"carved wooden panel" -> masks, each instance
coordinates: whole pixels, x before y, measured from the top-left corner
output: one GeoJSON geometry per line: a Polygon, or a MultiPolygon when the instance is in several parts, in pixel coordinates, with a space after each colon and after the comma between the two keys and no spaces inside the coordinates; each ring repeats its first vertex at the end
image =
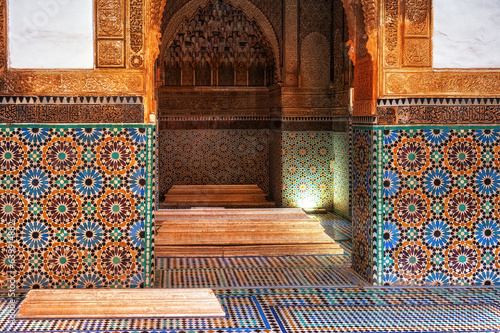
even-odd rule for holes
{"type": "Polygon", "coordinates": [[[432,0],[382,0],[380,4],[381,19],[382,25],[380,31],[379,38],[382,48],[379,53],[380,73],[379,98],[415,96],[471,96],[484,97],[497,95],[500,87],[500,70],[496,69],[484,70],[455,70],[451,69],[436,71],[432,69],[432,0]]]}
{"type": "Polygon", "coordinates": [[[131,67],[136,68],[142,68],[144,64],[144,50],[143,52],[144,44],[144,0],[130,0],[129,5],[129,25],[130,33],[129,48],[130,58],[129,63],[131,67]]]}
{"type": "Polygon", "coordinates": [[[103,68],[110,67],[124,67],[125,51],[124,47],[125,29],[125,9],[123,0],[96,0],[96,49],[97,67],[103,68]]]}
{"type": "Polygon", "coordinates": [[[430,0],[406,0],[405,5],[405,37],[430,37],[431,25],[431,11],[430,0]]]}
{"type": "Polygon", "coordinates": [[[97,40],[97,63],[98,67],[124,67],[124,46],[123,40],[97,40]]]}
{"type": "Polygon", "coordinates": [[[123,0],[96,0],[97,11],[96,28],[96,32],[97,38],[124,38],[124,7],[123,0]]]}
{"type": "Polygon", "coordinates": [[[400,67],[400,46],[401,42],[399,38],[400,28],[399,30],[400,24],[399,26],[400,11],[399,0],[386,0],[384,3],[384,21],[386,23],[382,30],[384,35],[384,54],[383,65],[386,67],[400,67]]]}

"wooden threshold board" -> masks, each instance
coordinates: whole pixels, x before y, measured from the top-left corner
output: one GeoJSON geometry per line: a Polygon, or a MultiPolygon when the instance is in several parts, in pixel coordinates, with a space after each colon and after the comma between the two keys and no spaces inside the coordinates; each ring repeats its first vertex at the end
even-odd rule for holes
{"type": "Polygon", "coordinates": [[[185,317],[226,317],[226,314],[220,303],[211,289],[82,289],[58,289],[56,290],[31,290],[23,301],[16,316],[17,319],[47,319],[116,318],[185,317]]]}

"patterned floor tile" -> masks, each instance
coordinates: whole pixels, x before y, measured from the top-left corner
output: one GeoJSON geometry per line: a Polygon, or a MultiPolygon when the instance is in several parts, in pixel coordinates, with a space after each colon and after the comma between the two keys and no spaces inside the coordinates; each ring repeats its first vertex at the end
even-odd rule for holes
{"type": "Polygon", "coordinates": [[[244,333],[265,333],[374,332],[500,332],[500,288],[453,288],[439,287],[433,288],[351,287],[346,288],[332,287],[320,288],[265,288],[243,289],[214,289],[215,293],[223,305],[227,313],[227,318],[211,318],[197,319],[193,318],[171,319],[166,318],[146,319],[80,320],[16,320],[13,324],[7,320],[8,300],[0,300],[0,332],[10,333],[19,332],[42,332],[49,333],[62,332],[109,333],[113,332],[126,333],[157,333],[161,332],[178,333],[244,333]]]}
{"type": "Polygon", "coordinates": [[[236,268],[259,267],[319,267],[344,266],[349,258],[347,255],[313,255],[309,256],[288,256],[266,257],[237,257],[215,258],[156,258],[156,270],[173,269],[178,269],[217,268],[236,268]]]}
{"type": "Polygon", "coordinates": [[[269,287],[292,286],[305,286],[360,285],[366,284],[355,272],[348,268],[335,267],[301,267],[297,268],[277,267],[272,268],[264,267],[240,268],[206,269],[183,269],[157,270],[156,280],[157,286],[163,288],[208,288],[229,287],[233,288],[244,287],[269,287]]]}
{"type": "Polygon", "coordinates": [[[316,218],[320,221],[322,227],[325,228],[325,233],[329,236],[336,241],[350,241],[352,238],[352,224],[343,218],[338,215],[334,213],[329,213],[325,214],[309,214],[316,218]]]}

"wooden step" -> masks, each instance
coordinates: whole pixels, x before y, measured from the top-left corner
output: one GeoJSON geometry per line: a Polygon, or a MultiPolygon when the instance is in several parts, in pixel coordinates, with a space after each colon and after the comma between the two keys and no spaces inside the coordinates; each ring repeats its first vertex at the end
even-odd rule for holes
{"type": "MultiPolygon", "coordinates": [[[[255,232],[260,231],[260,232],[275,231],[281,231],[285,228],[279,226],[275,223],[259,223],[233,224],[229,222],[222,224],[206,224],[193,226],[193,224],[172,224],[174,223],[164,224],[158,231],[158,235],[164,233],[187,232],[187,233],[204,231],[208,230],[211,232],[229,232],[236,231],[240,232],[251,231],[255,232]]],[[[304,230],[308,231],[313,230],[317,230],[324,231],[324,229],[318,224],[307,222],[299,222],[295,223],[290,223],[286,224],[286,230],[304,230]]]]}
{"type": "Polygon", "coordinates": [[[341,247],[328,236],[317,219],[309,216],[301,209],[264,209],[206,209],[164,210],[156,212],[156,224],[162,226],[157,229],[155,241],[155,253],[158,257],[165,256],[178,256],[182,257],[197,256],[226,256],[287,255],[332,254],[344,253],[341,247]]]}
{"type": "Polygon", "coordinates": [[[158,210],[155,212],[155,216],[158,217],[169,215],[173,216],[182,215],[194,216],[199,215],[268,215],[284,215],[295,214],[305,216],[309,216],[300,208],[256,208],[236,209],[214,208],[204,209],[206,208],[198,208],[194,209],[172,209],[158,210]]]}
{"type": "Polygon", "coordinates": [[[166,193],[164,201],[159,205],[162,207],[191,207],[196,206],[219,207],[274,207],[276,203],[267,201],[266,194],[255,184],[253,185],[175,185],[166,193]]]}
{"type": "Polygon", "coordinates": [[[197,227],[204,225],[211,226],[209,225],[237,224],[260,223],[273,223],[277,224],[296,223],[302,222],[312,224],[318,224],[317,220],[308,218],[292,218],[282,219],[262,218],[252,217],[248,218],[244,217],[232,217],[234,218],[226,217],[208,217],[200,216],[202,217],[182,218],[174,218],[170,217],[159,220],[164,224],[168,223],[171,224],[182,224],[191,225],[193,224],[197,227]]]}
{"type": "Polygon", "coordinates": [[[180,202],[184,202],[188,203],[195,202],[207,201],[224,202],[224,201],[231,202],[240,202],[249,201],[253,202],[266,201],[266,197],[265,194],[247,194],[243,195],[237,194],[198,194],[194,195],[188,194],[177,194],[173,195],[167,194],[163,203],[180,202]]]}
{"type": "Polygon", "coordinates": [[[331,242],[331,238],[326,235],[323,230],[297,230],[283,231],[266,231],[265,233],[260,231],[247,231],[244,233],[239,232],[229,233],[212,232],[204,231],[200,232],[180,233],[179,232],[159,234],[154,243],[159,246],[166,245],[243,245],[281,244],[304,243],[326,243],[331,242]]]}
{"type": "Polygon", "coordinates": [[[212,290],[208,289],[71,289],[57,289],[55,290],[31,290],[21,304],[15,319],[57,319],[80,318],[135,318],[158,317],[225,317],[225,312],[212,290]]]}
{"type": "Polygon", "coordinates": [[[192,188],[180,189],[174,186],[168,192],[169,195],[174,195],[197,194],[203,195],[208,194],[219,194],[223,193],[228,194],[263,194],[262,190],[258,187],[240,188],[228,188],[222,189],[198,188],[194,187],[192,188]]]}
{"type": "Polygon", "coordinates": [[[343,249],[337,244],[287,244],[283,245],[269,244],[264,245],[257,245],[219,246],[163,246],[155,248],[155,253],[156,257],[231,257],[254,256],[277,256],[300,255],[343,254],[343,249]]]}
{"type": "Polygon", "coordinates": [[[204,223],[209,224],[230,222],[239,223],[264,223],[269,222],[276,223],[299,222],[305,222],[313,223],[318,222],[312,219],[300,217],[295,216],[291,218],[283,219],[274,218],[270,215],[271,217],[266,216],[265,218],[258,218],[255,216],[239,216],[231,218],[230,216],[202,216],[188,217],[190,216],[172,217],[168,216],[161,218],[156,218],[155,222],[160,224],[169,223],[192,224],[200,225],[204,223]]]}
{"type": "Polygon", "coordinates": [[[218,207],[252,207],[256,206],[265,207],[274,207],[276,203],[267,201],[233,201],[214,201],[208,200],[210,201],[191,201],[187,202],[185,201],[181,201],[163,202],[159,204],[163,207],[188,207],[197,206],[218,207]]]}
{"type": "Polygon", "coordinates": [[[246,189],[259,188],[258,185],[254,184],[237,184],[235,185],[173,185],[172,188],[175,189],[187,189],[187,190],[195,188],[202,189],[235,189],[233,188],[242,189],[246,189]]]}

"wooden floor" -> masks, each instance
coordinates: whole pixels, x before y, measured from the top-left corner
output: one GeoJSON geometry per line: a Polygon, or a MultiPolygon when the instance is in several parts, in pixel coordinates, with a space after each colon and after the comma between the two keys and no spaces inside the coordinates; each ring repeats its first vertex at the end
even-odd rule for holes
{"type": "Polygon", "coordinates": [[[159,204],[162,208],[183,207],[195,207],[199,206],[204,207],[275,207],[275,203],[267,200],[266,195],[257,185],[174,185],[165,196],[165,200],[159,204]]]}
{"type": "Polygon", "coordinates": [[[16,316],[16,319],[58,319],[97,318],[137,318],[160,317],[222,317],[226,315],[220,303],[211,289],[57,289],[55,290],[31,290],[23,301],[16,316]]]}
{"type": "Polygon", "coordinates": [[[217,257],[240,256],[272,256],[295,255],[330,254],[343,254],[342,247],[325,234],[318,220],[310,217],[300,209],[277,208],[257,209],[192,209],[158,210],[155,215],[155,221],[158,229],[155,241],[155,257],[217,257]]]}

